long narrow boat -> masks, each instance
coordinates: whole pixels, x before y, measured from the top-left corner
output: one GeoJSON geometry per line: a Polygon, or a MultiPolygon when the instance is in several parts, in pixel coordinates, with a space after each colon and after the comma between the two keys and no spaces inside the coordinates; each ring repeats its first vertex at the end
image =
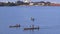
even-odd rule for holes
{"type": "Polygon", "coordinates": [[[9,26],[10,28],[15,27],[21,27],[19,26],[9,26]]]}
{"type": "Polygon", "coordinates": [[[20,25],[16,25],[12,26],[8,26],[11,28],[16,27],[20,27],[20,25]]]}
{"type": "Polygon", "coordinates": [[[37,30],[35,29],[39,30],[41,28],[37,27],[33,27],[35,28],[32,27],[30,28],[24,28],[24,30],[37,30]]]}

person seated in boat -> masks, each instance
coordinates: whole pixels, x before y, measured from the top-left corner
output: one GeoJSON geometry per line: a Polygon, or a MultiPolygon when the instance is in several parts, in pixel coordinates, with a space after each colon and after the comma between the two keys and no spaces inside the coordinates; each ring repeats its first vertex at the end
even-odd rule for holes
{"type": "Polygon", "coordinates": [[[16,24],[16,27],[20,27],[20,24],[16,24]]]}
{"type": "Polygon", "coordinates": [[[32,25],[32,28],[34,28],[34,25],[32,25]]]}
{"type": "Polygon", "coordinates": [[[34,25],[29,26],[32,28],[34,28],[34,25]]]}

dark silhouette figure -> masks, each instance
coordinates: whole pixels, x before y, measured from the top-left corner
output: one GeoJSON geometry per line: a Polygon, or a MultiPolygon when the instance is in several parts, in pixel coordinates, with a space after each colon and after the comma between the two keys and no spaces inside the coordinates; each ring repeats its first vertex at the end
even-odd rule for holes
{"type": "Polygon", "coordinates": [[[31,16],[31,21],[35,22],[34,21],[36,20],[32,17],[31,16]]]}

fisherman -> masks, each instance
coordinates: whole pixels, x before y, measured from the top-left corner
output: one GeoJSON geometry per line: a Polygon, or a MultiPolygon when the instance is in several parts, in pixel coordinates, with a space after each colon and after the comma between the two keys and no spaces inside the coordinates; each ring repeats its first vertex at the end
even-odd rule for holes
{"type": "Polygon", "coordinates": [[[33,21],[36,20],[32,17],[31,16],[31,21],[35,22],[33,21]]]}
{"type": "Polygon", "coordinates": [[[34,25],[32,25],[32,28],[34,28],[34,25]]]}
{"type": "Polygon", "coordinates": [[[16,24],[16,27],[20,27],[20,24],[16,24]]]}

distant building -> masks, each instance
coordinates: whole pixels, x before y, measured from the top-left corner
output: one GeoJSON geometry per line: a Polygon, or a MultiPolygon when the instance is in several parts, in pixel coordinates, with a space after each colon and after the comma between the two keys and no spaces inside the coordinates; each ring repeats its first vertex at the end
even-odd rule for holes
{"type": "Polygon", "coordinates": [[[38,3],[38,5],[44,6],[46,4],[42,3],[38,3]]]}
{"type": "Polygon", "coordinates": [[[50,6],[60,6],[60,4],[56,3],[51,3],[50,6]]]}
{"type": "Polygon", "coordinates": [[[32,2],[30,3],[28,4],[30,5],[34,5],[34,3],[32,2]]]}
{"type": "Polygon", "coordinates": [[[45,5],[45,2],[43,1],[39,1],[41,2],[34,2],[34,5],[38,5],[43,6],[45,5]]]}

